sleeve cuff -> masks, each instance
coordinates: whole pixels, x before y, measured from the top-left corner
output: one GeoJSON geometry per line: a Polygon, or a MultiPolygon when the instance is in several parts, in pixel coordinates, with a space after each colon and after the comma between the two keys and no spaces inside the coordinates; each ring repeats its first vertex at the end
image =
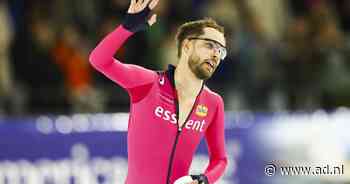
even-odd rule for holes
{"type": "Polygon", "coordinates": [[[207,176],[203,175],[205,174],[202,174],[198,175],[191,175],[191,176],[193,180],[197,180],[199,183],[200,184],[209,184],[209,182],[207,176]]]}

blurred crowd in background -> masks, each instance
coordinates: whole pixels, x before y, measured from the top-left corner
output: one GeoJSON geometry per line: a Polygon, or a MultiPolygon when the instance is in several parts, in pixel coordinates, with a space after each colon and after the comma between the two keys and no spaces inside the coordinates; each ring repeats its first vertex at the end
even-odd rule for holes
{"type": "MultiPolygon", "coordinates": [[[[155,11],[158,15],[158,22],[147,31],[138,33],[126,42],[128,43],[115,55],[120,61],[139,65],[155,70],[165,70],[168,64],[177,62],[175,36],[178,26],[187,21],[208,17],[212,17],[225,27],[229,53],[207,85],[224,97],[226,111],[242,111],[246,110],[258,112],[293,111],[304,111],[308,112],[320,109],[331,111],[338,107],[350,107],[350,65],[349,59],[350,19],[350,1],[345,0],[193,0],[161,0],[155,11]]],[[[0,114],[16,115],[31,114],[87,112],[117,112],[129,110],[129,98],[125,91],[99,73],[93,70],[88,61],[89,53],[103,37],[114,29],[121,23],[131,0],[0,0],[0,114]]]]}

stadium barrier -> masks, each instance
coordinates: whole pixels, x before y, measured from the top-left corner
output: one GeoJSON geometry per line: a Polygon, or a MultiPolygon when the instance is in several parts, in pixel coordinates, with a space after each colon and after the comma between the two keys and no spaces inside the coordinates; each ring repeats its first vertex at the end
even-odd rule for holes
{"type": "MultiPolygon", "coordinates": [[[[116,113],[114,114],[76,114],[69,116],[64,115],[14,118],[0,118],[0,184],[102,184],[123,183],[127,173],[127,131],[128,113],[116,113]]],[[[283,183],[290,179],[277,174],[272,177],[266,174],[266,164],[284,164],[288,161],[306,161],[314,163],[321,160],[331,164],[337,161],[342,163],[346,169],[350,156],[345,154],[350,151],[350,136],[348,136],[350,113],[345,109],[329,114],[321,111],[310,114],[288,114],[284,113],[266,114],[254,114],[247,112],[233,113],[226,113],[225,131],[227,151],[229,158],[229,164],[224,176],[217,184],[228,184],[283,183]],[[327,152],[328,157],[318,151],[330,148],[334,149],[327,152]]],[[[191,167],[191,173],[195,174],[203,172],[208,162],[208,156],[205,143],[203,140],[197,151],[191,167]]],[[[325,180],[330,181],[350,181],[347,175],[340,177],[315,177],[311,178],[297,177],[301,183],[316,182],[325,180]]],[[[296,162],[300,164],[306,163],[296,162]]]]}

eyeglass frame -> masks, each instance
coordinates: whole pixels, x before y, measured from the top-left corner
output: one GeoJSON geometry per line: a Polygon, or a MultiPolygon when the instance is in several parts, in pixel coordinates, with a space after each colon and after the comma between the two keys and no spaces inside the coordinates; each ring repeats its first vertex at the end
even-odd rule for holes
{"type": "Polygon", "coordinates": [[[226,58],[227,54],[227,48],[219,42],[215,40],[209,38],[195,37],[190,37],[186,39],[191,40],[202,40],[212,42],[214,42],[220,52],[220,59],[223,60],[226,58]],[[221,55],[222,53],[223,55],[223,56],[221,55]]]}

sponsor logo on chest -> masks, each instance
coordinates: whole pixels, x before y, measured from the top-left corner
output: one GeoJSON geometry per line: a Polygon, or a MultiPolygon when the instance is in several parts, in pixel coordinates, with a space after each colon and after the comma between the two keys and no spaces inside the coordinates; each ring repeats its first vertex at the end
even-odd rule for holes
{"type": "MultiPolygon", "coordinates": [[[[177,121],[176,114],[160,106],[157,106],[154,110],[154,115],[158,118],[162,119],[172,124],[176,125],[177,123],[177,121]]],[[[199,120],[195,120],[189,119],[184,126],[185,130],[186,129],[195,131],[200,132],[204,131],[205,121],[204,119],[200,121],[199,120]]],[[[197,114],[197,111],[196,114],[197,115],[201,117],[205,117],[207,115],[207,111],[206,109],[206,113],[202,113],[201,116],[197,114]],[[202,115],[206,114],[205,115],[205,116],[202,115]]],[[[197,108],[198,110],[198,107],[197,108]]]]}

